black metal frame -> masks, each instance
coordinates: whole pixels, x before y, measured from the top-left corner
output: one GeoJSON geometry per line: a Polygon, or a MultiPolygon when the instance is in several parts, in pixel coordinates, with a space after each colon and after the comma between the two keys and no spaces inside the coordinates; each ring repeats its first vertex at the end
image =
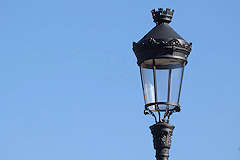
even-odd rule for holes
{"type": "Polygon", "coordinates": [[[156,108],[158,109],[153,110],[148,108],[151,106],[165,105],[168,106],[174,106],[174,108],[172,109],[168,109],[168,111],[172,111],[179,112],[181,107],[180,106],[179,104],[168,102],[154,102],[156,103],[151,103],[145,104],[145,110],[157,111],[161,111],[162,112],[166,111],[166,109],[159,109],[159,107],[156,108]]]}

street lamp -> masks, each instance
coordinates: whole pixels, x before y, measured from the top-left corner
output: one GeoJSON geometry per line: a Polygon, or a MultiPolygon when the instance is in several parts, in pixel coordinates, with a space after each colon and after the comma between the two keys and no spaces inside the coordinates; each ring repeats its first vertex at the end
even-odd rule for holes
{"type": "Polygon", "coordinates": [[[184,69],[187,63],[187,59],[192,47],[192,43],[187,42],[169,26],[173,16],[174,11],[168,8],[165,10],[161,8],[157,10],[152,10],[152,15],[156,26],[149,32],[137,43],[133,42],[133,50],[137,58],[137,63],[140,68],[141,79],[145,105],[144,114],[148,114],[153,116],[155,121],[155,125],[149,126],[153,135],[154,148],[156,149],[156,160],[167,160],[169,156],[169,151],[171,143],[171,138],[174,127],[173,125],[169,124],[170,117],[174,112],[178,112],[182,109],[179,104],[182,84],[184,69]]]}

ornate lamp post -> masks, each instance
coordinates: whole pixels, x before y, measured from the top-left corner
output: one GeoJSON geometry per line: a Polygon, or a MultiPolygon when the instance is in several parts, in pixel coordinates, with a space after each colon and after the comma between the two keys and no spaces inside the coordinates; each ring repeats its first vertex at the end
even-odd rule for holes
{"type": "Polygon", "coordinates": [[[149,126],[153,135],[154,148],[156,149],[156,160],[168,160],[172,134],[174,126],[168,123],[172,114],[181,110],[179,103],[183,77],[184,69],[187,63],[187,59],[192,47],[192,43],[188,43],[169,26],[170,21],[171,22],[174,11],[168,8],[165,10],[161,8],[157,10],[152,10],[152,15],[156,26],[149,32],[138,42],[133,44],[133,50],[137,58],[137,63],[140,68],[141,77],[145,106],[144,114],[152,115],[155,121],[155,125],[149,126]]]}

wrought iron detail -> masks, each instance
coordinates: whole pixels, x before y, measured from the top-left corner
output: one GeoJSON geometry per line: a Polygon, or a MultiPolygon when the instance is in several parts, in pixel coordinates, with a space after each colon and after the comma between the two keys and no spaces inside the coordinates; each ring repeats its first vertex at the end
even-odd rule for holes
{"type": "Polygon", "coordinates": [[[145,49],[161,48],[166,47],[177,47],[185,49],[189,52],[191,52],[192,48],[192,42],[189,42],[189,43],[183,40],[181,40],[182,42],[178,39],[174,39],[167,41],[158,39],[150,38],[149,40],[142,43],[139,43],[133,42],[133,50],[135,51],[145,49]]]}
{"type": "Polygon", "coordinates": [[[169,150],[171,146],[171,139],[174,127],[174,126],[164,122],[160,122],[160,123],[155,124],[151,126],[150,125],[151,132],[153,136],[154,149],[156,150],[156,159],[159,160],[167,160],[169,156],[169,150]]]}

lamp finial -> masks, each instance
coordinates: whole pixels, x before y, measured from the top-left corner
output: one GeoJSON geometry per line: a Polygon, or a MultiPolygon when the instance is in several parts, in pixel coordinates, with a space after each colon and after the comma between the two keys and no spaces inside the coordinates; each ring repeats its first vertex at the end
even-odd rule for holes
{"type": "Polygon", "coordinates": [[[174,10],[169,9],[171,8],[166,8],[166,10],[165,10],[162,8],[158,8],[158,10],[153,9],[151,12],[152,12],[152,16],[154,20],[154,21],[157,25],[163,23],[170,23],[172,19],[174,11],[174,10]]]}

